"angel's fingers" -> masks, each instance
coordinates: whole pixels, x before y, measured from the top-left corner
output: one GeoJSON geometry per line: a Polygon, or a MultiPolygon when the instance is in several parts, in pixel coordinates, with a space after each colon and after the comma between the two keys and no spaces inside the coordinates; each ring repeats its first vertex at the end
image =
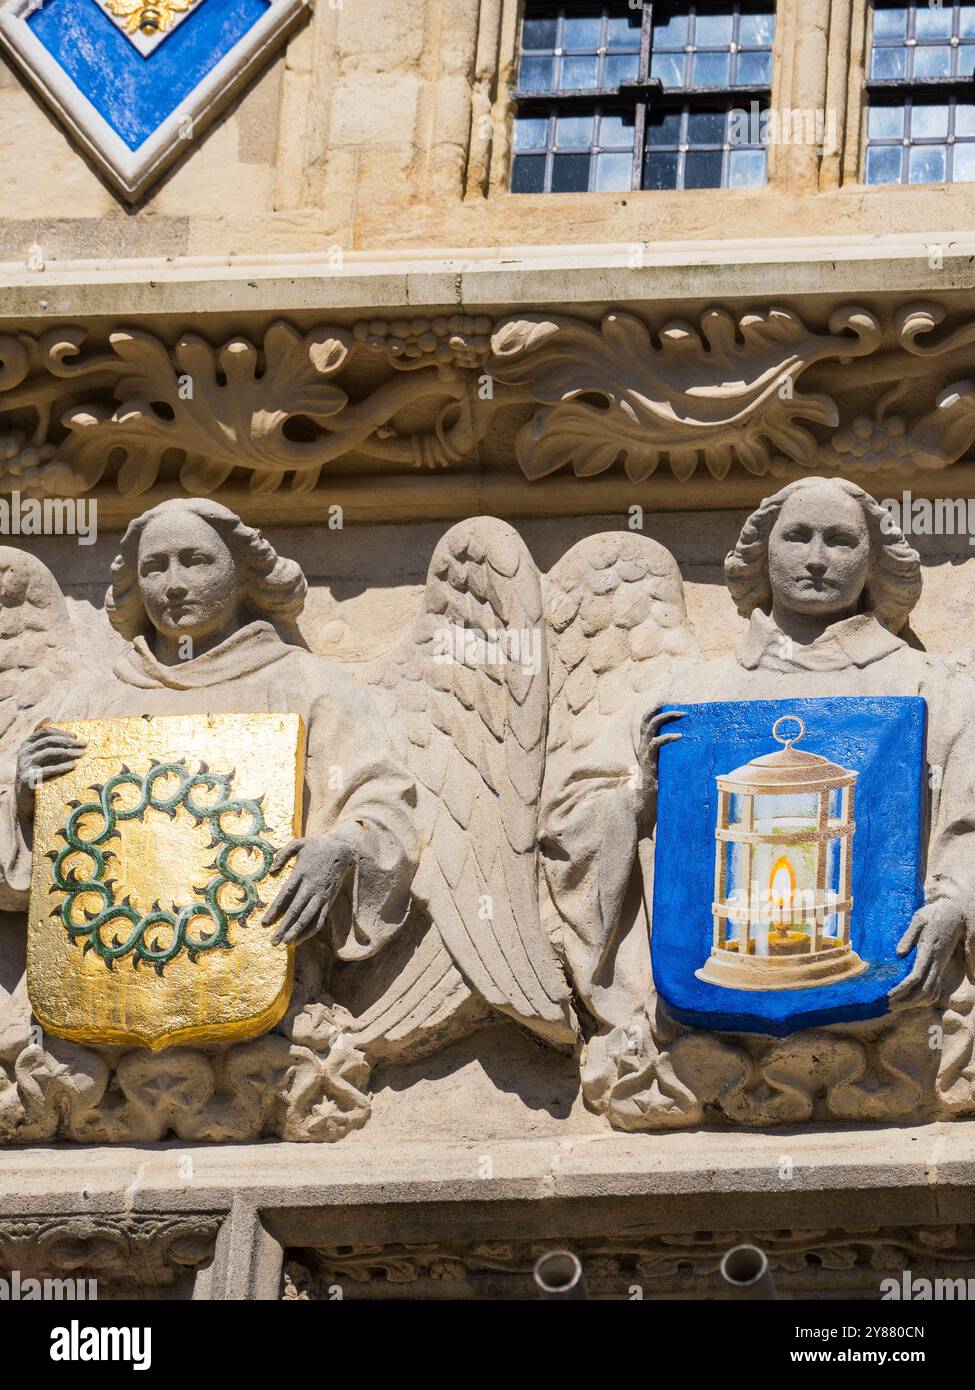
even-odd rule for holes
{"type": "Polygon", "coordinates": [[[279,931],[275,938],[275,944],[290,945],[296,945],[317,933],[324,920],[324,914],[318,902],[312,901],[292,925],[285,930],[279,931]]]}
{"type": "Polygon", "coordinates": [[[55,761],[65,761],[69,760],[73,763],[77,763],[81,755],[81,751],[69,746],[55,746],[36,748],[31,751],[28,761],[33,765],[41,765],[55,761]]]}
{"type": "Polygon", "coordinates": [[[271,925],[278,920],[290,905],[301,887],[301,880],[299,876],[295,875],[282,886],[262,919],[264,925],[271,925]]]}
{"type": "Polygon", "coordinates": [[[655,734],[658,728],[667,721],[685,718],[687,711],[665,711],[652,714],[644,719],[643,728],[646,734],[655,734]]]}
{"type": "Polygon", "coordinates": [[[658,735],[652,739],[649,745],[650,749],[656,749],[668,743],[681,740],[683,735],[679,733],[670,733],[672,734],[658,735]]]}
{"type": "Polygon", "coordinates": [[[917,943],[926,923],[925,917],[919,912],[913,920],[903,935],[897,947],[897,955],[903,956],[909,953],[917,943]]]}
{"type": "Polygon", "coordinates": [[[72,749],[82,753],[87,745],[68,734],[61,732],[47,730],[35,732],[26,742],[32,752],[44,750],[51,748],[72,749]]]}
{"type": "Polygon", "coordinates": [[[272,939],[275,945],[281,944],[289,939],[294,928],[307,914],[318,909],[318,904],[311,894],[306,893],[297,897],[282,915],[276,931],[272,939]]]}
{"type": "Polygon", "coordinates": [[[45,781],[54,779],[69,772],[73,771],[76,765],[76,759],[68,761],[63,761],[47,764],[37,769],[41,774],[40,780],[45,781]]]}
{"type": "Polygon", "coordinates": [[[269,872],[273,875],[277,874],[298,852],[304,843],[303,839],[294,839],[276,853],[269,872]]]}

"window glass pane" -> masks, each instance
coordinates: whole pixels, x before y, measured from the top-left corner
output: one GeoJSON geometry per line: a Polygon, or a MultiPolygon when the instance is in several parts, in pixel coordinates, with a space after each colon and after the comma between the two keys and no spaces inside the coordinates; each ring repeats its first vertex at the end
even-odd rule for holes
{"type": "Polygon", "coordinates": [[[910,183],[932,183],[943,182],[946,177],[946,146],[917,146],[909,150],[908,179],[910,183]]]}
{"type": "Polygon", "coordinates": [[[963,37],[975,37],[975,4],[963,4],[960,9],[959,34],[963,37]]]}
{"type": "Polygon", "coordinates": [[[730,12],[723,14],[698,13],[695,23],[694,43],[698,46],[710,46],[729,45],[733,37],[733,17],[730,12]]]}
{"type": "Polygon", "coordinates": [[[730,53],[719,53],[698,52],[694,55],[691,85],[698,87],[715,87],[728,85],[730,78],[730,53]]]}
{"type": "Polygon", "coordinates": [[[608,19],[607,30],[607,44],[610,50],[631,49],[639,49],[641,40],[641,24],[638,11],[632,16],[612,16],[608,19]]]}
{"type": "Polygon", "coordinates": [[[680,143],[681,127],[681,114],[677,112],[649,112],[647,120],[647,143],[652,146],[674,146],[680,143]]]}
{"type": "Polygon", "coordinates": [[[688,115],[686,143],[690,145],[703,145],[722,144],[724,140],[726,120],[726,112],[698,112],[692,111],[688,115]]]}
{"type": "Polygon", "coordinates": [[[688,151],[685,160],[684,188],[721,188],[722,178],[723,153],[720,149],[713,151],[688,151]]]}
{"type": "Polygon", "coordinates": [[[669,54],[653,53],[651,68],[651,77],[659,79],[665,87],[678,87],[685,85],[685,76],[686,58],[684,54],[669,54]]]}
{"type": "Polygon", "coordinates": [[[520,155],[513,160],[512,191],[516,193],[540,193],[544,191],[546,156],[520,155]]]}
{"type": "Polygon", "coordinates": [[[887,139],[903,137],[904,130],[905,108],[898,106],[877,106],[870,108],[868,118],[868,138],[876,138],[887,139]]]}
{"type": "Polygon", "coordinates": [[[885,79],[904,78],[907,74],[907,49],[899,47],[874,48],[872,60],[871,77],[878,79],[885,79]]]}
{"type": "Polygon", "coordinates": [[[677,153],[650,153],[646,156],[644,176],[644,188],[649,190],[672,189],[677,187],[678,157],[677,153]]]}
{"type": "Polygon", "coordinates": [[[526,17],[523,24],[522,39],[522,49],[554,49],[556,45],[557,33],[557,18],[551,17],[526,17]]]}
{"type": "Polygon", "coordinates": [[[913,108],[911,120],[911,139],[945,138],[948,133],[949,109],[947,105],[916,104],[913,108]]]}
{"type": "Polygon", "coordinates": [[[599,47],[601,40],[601,18],[593,16],[577,16],[567,15],[564,22],[562,47],[566,50],[594,50],[599,47]]]}
{"type": "Polygon", "coordinates": [[[552,192],[588,192],[589,182],[590,156],[586,154],[566,154],[555,156],[553,160],[552,192]]]}
{"type": "Polygon", "coordinates": [[[901,179],[901,146],[887,146],[885,147],[873,147],[867,150],[866,171],[866,184],[884,184],[899,183],[901,179]]]}
{"type": "Polygon", "coordinates": [[[918,39],[949,39],[952,33],[953,8],[950,2],[943,4],[940,8],[928,5],[922,0],[917,4],[915,34],[918,39]]]}
{"type": "Polygon", "coordinates": [[[563,57],[559,85],[560,90],[575,90],[596,88],[598,84],[598,67],[599,61],[597,57],[577,57],[563,57]]]}
{"type": "Polygon", "coordinates": [[[593,142],[593,129],[594,121],[591,113],[559,115],[556,120],[556,144],[560,149],[571,148],[583,148],[588,149],[593,142]]]}
{"type": "Polygon", "coordinates": [[[622,147],[632,150],[634,135],[634,125],[632,117],[627,121],[621,113],[607,113],[602,116],[600,124],[599,142],[601,146],[617,148],[622,147]]]}
{"type": "Polygon", "coordinates": [[[597,155],[595,185],[596,191],[620,191],[629,190],[632,185],[632,154],[616,153],[605,153],[597,155]]]}
{"type": "Polygon", "coordinates": [[[634,80],[638,77],[639,65],[639,54],[611,56],[606,57],[605,86],[612,88],[619,86],[621,82],[634,80]]]}
{"type": "Polygon", "coordinates": [[[766,183],[767,177],[766,155],[764,150],[747,150],[735,149],[729,153],[729,173],[728,184],[729,188],[760,187],[766,183]]]}
{"type": "Polygon", "coordinates": [[[975,180],[975,143],[963,143],[955,146],[953,159],[954,159],[953,177],[955,181],[964,182],[975,180]]]}
{"type": "Polygon", "coordinates": [[[960,102],[956,105],[955,114],[955,136],[968,136],[975,135],[975,105],[960,102]]]}
{"type": "Polygon", "coordinates": [[[554,58],[542,58],[524,57],[520,64],[518,84],[520,91],[545,91],[552,90],[554,83],[554,58]]]}
{"type": "Polygon", "coordinates": [[[689,27],[687,15],[672,15],[662,22],[655,21],[653,25],[653,45],[654,49],[662,47],[680,47],[688,42],[688,33],[689,27]]]}
{"type": "Polygon", "coordinates": [[[771,86],[772,56],[770,52],[741,52],[738,57],[736,84],[740,86],[759,87],[771,86]]]}
{"type": "Polygon", "coordinates": [[[873,26],[873,39],[886,38],[906,38],[907,30],[908,9],[899,7],[878,6],[874,7],[873,26]]]}
{"type": "Polygon", "coordinates": [[[525,116],[520,116],[516,118],[514,129],[514,147],[516,151],[545,149],[547,143],[548,121],[547,117],[525,116]]]}
{"type": "Polygon", "coordinates": [[[951,63],[952,51],[950,47],[924,47],[920,46],[915,50],[914,61],[914,77],[945,77],[951,75],[951,63]]]}
{"type": "Polygon", "coordinates": [[[744,45],[762,44],[770,45],[773,39],[774,19],[773,15],[768,13],[743,13],[740,18],[739,29],[739,42],[744,45]]]}

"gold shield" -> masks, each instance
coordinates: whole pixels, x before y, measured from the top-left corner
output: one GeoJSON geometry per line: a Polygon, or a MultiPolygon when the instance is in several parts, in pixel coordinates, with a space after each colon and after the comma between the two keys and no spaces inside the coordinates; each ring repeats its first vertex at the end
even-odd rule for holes
{"type": "Polygon", "coordinates": [[[44,1029],[68,1039],[101,1045],[134,1044],[157,1050],[179,1043],[246,1039],[265,1032],[281,1019],[290,1001],[294,949],[272,945],[273,929],[262,926],[262,915],[291,870],[269,877],[273,853],[300,832],[305,732],[301,718],[293,714],[167,716],[57,722],[88,745],[73,772],[44,783],[37,790],[28,931],[27,984],[34,1016],[44,1029]]]}

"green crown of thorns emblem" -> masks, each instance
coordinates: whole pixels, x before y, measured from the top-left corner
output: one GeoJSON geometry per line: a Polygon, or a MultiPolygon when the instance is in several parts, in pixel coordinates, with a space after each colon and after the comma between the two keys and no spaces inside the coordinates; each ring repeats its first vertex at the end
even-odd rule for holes
{"type": "Polygon", "coordinates": [[[202,761],[194,774],[188,770],[185,759],[164,764],[152,759],[147,773],[141,777],[122,764],[120,772],[103,784],[89,787],[100,799],[88,802],[74,801],[65,827],[56,833],[66,841],[65,848],[47,853],[53,862],[51,891],[67,895],[50,915],[59,919],[74,943],[83,942],[83,951],[93,950],[111,970],[115,961],[131,954],[134,969],[145,961],[159,972],[185,950],[193,963],[204,951],[233,948],[229,936],[230,923],[246,927],[249,915],[260,903],[257,886],[269,873],[275,849],[261,836],[266,829],[261,799],[230,798],[234,773],[215,774],[202,761]],[[210,847],[219,851],[209,868],[216,874],[205,886],[192,888],[198,900],[179,909],[164,910],[156,900],[148,913],[141,913],[128,896],[116,902],[114,880],[104,877],[113,852],[104,848],[111,839],[121,839],[118,823],[143,819],[149,807],[175,818],[181,806],[198,824],[207,822],[211,833],[210,847]],[[261,862],[252,874],[234,868],[232,858],[239,849],[258,854],[261,862]],[[75,918],[75,903],[89,895],[99,895],[103,905],[97,914],[80,905],[82,921],[75,918]],[[222,820],[232,815],[252,818],[246,834],[226,830],[222,820]],[[122,809],[114,800],[122,787],[136,788],[140,797],[135,805],[122,809]],[[88,877],[83,879],[74,865],[65,872],[66,861],[77,855],[86,855],[92,867],[88,877]],[[240,905],[227,908],[220,898],[230,884],[237,890],[240,905]],[[156,784],[178,778],[179,786],[168,796],[156,791],[156,784]],[[220,798],[203,806],[193,796],[204,789],[220,798]],[[86,818],[101,817],[98,834],[85,833],[86,818]],[[166,927],[167,946],[152,929],[166,927]],[[114,929],[109,942],[108,931],[124,923],[124,939],[114,929]],[[192,926],[202,919],[207,926],[192,926]]]}

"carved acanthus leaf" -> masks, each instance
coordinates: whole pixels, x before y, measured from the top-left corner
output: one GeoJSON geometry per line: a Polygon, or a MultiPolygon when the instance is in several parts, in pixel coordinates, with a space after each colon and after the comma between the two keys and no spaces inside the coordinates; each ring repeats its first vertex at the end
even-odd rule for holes
{"type": "Polygon", "coordinates": [[[960,460],[975,443],[975,381],[968,379],[951,380],[954,370],[975,370],[975,322],[965,322],[940,339],[932,336],[948,315],[941,305],[923,303],[906,306],[894,318],[898,346],[916,361],[901,365],[894,359],[894,374],[884,370],[892,355],[876,359],[882,378],[897,374],[894,385],[877,401],[872,416],[860,416],[835,434],[823,454],[823,464],[849,472],[941,470],[960,460]],[[915,386],[920,371],[935,381],[948,382],[935,392],[932,408],[911,423],[901,415],[888,413],[893,405],[915,386]]]}
{"type": "Polygon", "coordinates": [[[792,310],[773,308],[736,317],[716,307],[702,314],[699,328],[681,320],[665,323],[654,339],[645,323],[629,313],[609,313],[598,328],[577,319],[531,315],[507,320],[495,329],[488,371],[502,382],[530,386],[533,399],[545,406],[519,433],[516,446],[520,465],[528,478],[538,478],[570,464],[578,476],[598,475],[622,458],[628,476],[636,482],[652,474],[665,457],[675,478],[687,480],[703,460],[713,477],[724,478],[735,459],[751,474],[767,474],[779,454],[792,463],[813,467],[819,454],[816,438],[800,421],[836,426],[838,409],[828,395],[797,393],[794,382],[811,364],[830,358],[850,358],[872,353],[880,339],[879,323],[866,309],[842,308],[832,314],[827,335],[814,332],[792,310]]]}
{"type": "Polygon", "coordinates": [[[261,351],[245,338],[233,338],[217,350],[195,334],[181,337],[171,355],[159,339],[138,329],[114,333],[109,342],[127,369],[113,391],[120,403],[115,410],[83,407],[67,412],[63,420],[72,433],[61,455],[84,471],[115,447],[126,454],[118,476],[120,492],[136,496],[154,484],[165,451],[176,448],[185,454],[179,478],[189,493],[212,493],[236,467],[251,468],[257,491],[286,470],[304,471],[314,459],[313,445],[289,438],[284,430],[292,418],[304,417],[318,425],[341,413],[349,397],[329,380],[344,366],[351,346],[351,336],[338,330],[317,329],[303,335],[285,322],[276,322],[268,328],[261,351]]]}
{"type": "Polygon", "coordinates": [[[171,347],[157,335],[139,328],[121,328],[109,336],[108,351],[82,353],[87,331],[74,327],[58,328],[36,339],[28,334],[0,336],[0,491],[17,490],[31,496],[79,494],[98,484],[111,464],[120,493],[136,497],[155,483],[168,453],[180,466],[180,481],[189,493],[213,493],[235,468],[249,472],[253,492],[271,492],[290,476],[294,490],[313,490],[323,467],[357,448],[373,456],[419,466],[446,467],[460,460],[486,432],[496,404],[489,400],[476,409],[472,390],[489,347],[490,319],[456,315],[444,318],[362,322],[347,329],[323,324],[304,332],[282,320],[271,323],[259,345],[240,335],[215,346],[196,334],[185,334],[171,347]],[[354,402],[334,378],[349,365],[354,353],[384,357],[392,375],[354,402]],[[398,414],[429,397],[441,403],[435,430],[401,435],[393,425],[398,414]]]}

